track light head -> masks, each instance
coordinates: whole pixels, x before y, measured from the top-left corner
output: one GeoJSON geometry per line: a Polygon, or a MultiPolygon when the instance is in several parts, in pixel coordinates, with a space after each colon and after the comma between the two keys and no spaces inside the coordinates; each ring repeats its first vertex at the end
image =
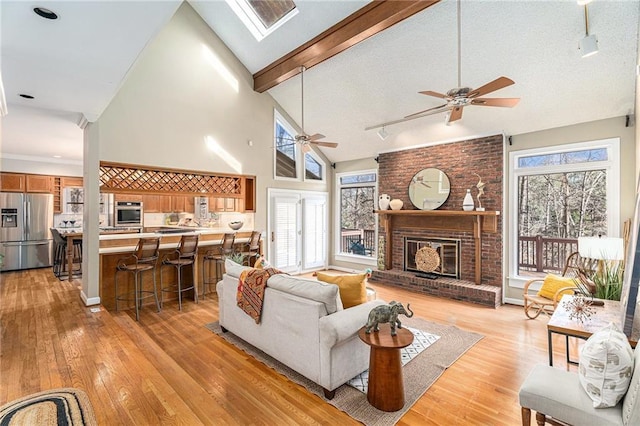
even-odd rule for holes
{"type": "Polygon", "coordinates": [[[389,134],[386,130],[384,126],[377,132],[377,134],[380,138],[380,139],[384,141],[389,135],[389,134]]]}
{"type": "Polygon", "coordinates": [[[585,58],[593,55],[598,53],[598,48],[597,39],[595,34],[587,34],[584,38],[580,40],[579,48],[582,53],[582,57],[585,58]]]}

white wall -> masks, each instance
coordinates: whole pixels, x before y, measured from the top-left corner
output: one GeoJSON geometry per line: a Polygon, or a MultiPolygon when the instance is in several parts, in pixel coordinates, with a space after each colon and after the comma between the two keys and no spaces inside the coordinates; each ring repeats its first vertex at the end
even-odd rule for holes
{"type": "Polygon", "coordinates": [[[4,172],[13,172],[39,174],[58,176],[82,176],[82,163],[78,162],[69,162],[57,161],[50,159],[44,159],[41,161],[34,160],[33,158],[17,158],[14,156],[3,155],[0,159],[0,170],[4,172]]]}
{"type": "Polygon", "coordinates": [[[273,176],[273,143],[274,109],[279,107],[267,92],[262,94],[253,91],[252,76],[191,7],[185,1],[167,25],[141,54],[118,93],[99,119],[100,145],[100,160],[211,172],[257,175],[257,196],[256,229],[266,229],[266,187],[327,191],[328,184],[305,184],[298,182],[274,181],[273,176]],[[213,54],[226,70],[230,79],[237,81],[237,91],[210,62],[213,54]],[[207,137],[215,138],[223,153],[214,153],[204,144],[207,137]],[[247,145],[250,139],[254,146],[247,145]]]}

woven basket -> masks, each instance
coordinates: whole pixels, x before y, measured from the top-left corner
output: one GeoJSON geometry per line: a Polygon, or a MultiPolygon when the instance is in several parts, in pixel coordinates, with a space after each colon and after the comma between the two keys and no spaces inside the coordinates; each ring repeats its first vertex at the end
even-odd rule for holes
{"type": "Polygon", "coordinates": [[[430,247],[426,246],[418,250],[415,256],[416,265],[419,270],[426,272],[431,272],[438,268],[440,264],[440,258],[436,250],[430,247]]]}

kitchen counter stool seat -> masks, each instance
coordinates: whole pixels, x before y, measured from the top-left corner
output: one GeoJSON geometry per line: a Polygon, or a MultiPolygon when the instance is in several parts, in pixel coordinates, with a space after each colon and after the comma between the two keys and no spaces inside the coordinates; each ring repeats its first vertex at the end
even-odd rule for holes
{"type": "Polygon", "coordinates": [[[222,280],[224,262],[225,258],[234,253],[235,233],[225,233],[219,246],[211,250],[207,251],[203,258],[203,290],[202,297],[204,299],[207,286],[215,286],[218,281],[222,280]],[[214,262],[215,268],[215,277],[212,278],[210,272],[210,262],[214,262]]]}
{"type": "Polygon", "coordinates": [[[197,251],[199,235],[182,235],[178,248],[174,251],[164,256],[162,263],[160,272],[161,280],[161,297],[160,302],[162,307],[163,301],[163,293],[168,292],[176,292],[178,296],[179,310],[182,310],[182,293],[189,290],[193,290],[194,296],[194,301],[198,304],[198,297],[196,285],[195,274],[197,251]],[[162,266],[171,266],[177,269],[177,279],[176,284],[165,286],[163,276],[163,270],[162,266]],[[186,286],[183,282],[183,268],[192,265],[192,280],[191,284],[186,286]]]}
{"type": "Polygon", "coordinates": [[[159,302],[156,281],[156,275],[155,271],[159,254],[160,238],[156,237],[150,238],[140,238],[136,248],[134,254],[118,260],[116,268],[114,283],[116,297],[115,302],[116,311],[118,311],[118,301],[133,300],[135,304],[136,320],[139,321],[139,311],[145,298],[154,297],[158,313],[161,309],[159,302]],[[134,278],[134,290],[120,294],[118,291],[118,276],[120,272],[125,272],[133,274],[134,278]],[[153,280],[153,290],[145,290],[143,284],[143,272],[151,271],[153,280]]]}

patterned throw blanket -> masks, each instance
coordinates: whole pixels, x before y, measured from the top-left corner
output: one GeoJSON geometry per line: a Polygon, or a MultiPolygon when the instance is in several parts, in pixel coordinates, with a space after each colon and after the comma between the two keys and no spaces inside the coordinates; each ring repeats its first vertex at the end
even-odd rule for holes
{"type": "Polygon", "coordinates": [[[239,307],[259,324],[262,310],[265,290],[268,278],[273,275],[283,273],[275,268],[268,268],[264,269],[248,269],[243,271],[240,276],[237,289],[237,306],[239,307]]]}

